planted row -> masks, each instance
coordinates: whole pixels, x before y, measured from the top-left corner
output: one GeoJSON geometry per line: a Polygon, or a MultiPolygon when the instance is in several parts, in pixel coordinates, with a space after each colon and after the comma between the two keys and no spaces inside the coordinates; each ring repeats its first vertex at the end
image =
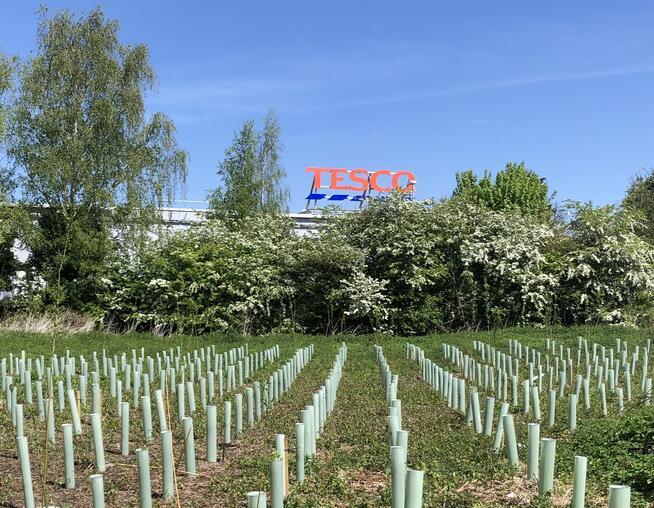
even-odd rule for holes
{"type": "MultiPolygon", "coordinates": [[[[315,456],[317,449],[317,440],[323,430],[328,417],[332,412],[335,406],[337,391],[341,381],[343,365],[347,359],[347,347],[344,342],[339,349],[329,373],[322,386],[312,394],[311,401],[301,412],[301,421],[295,424],[296,481],[302,483],[305,477],[305,460],[315,456]]],[[[288,451],[288,440],[284,434],[276,434],[275,458],[271,462],[269,471],[270,489],[270,502],[272,508],[282,508],[285,500],[290,491],[290,485],[288,451]]],[[[266,492],[261,490],[247,493],[246,498],[249,507],[266,508],[266,492]]]]}
{"type": "Polygon", "coordinates": [[[398,374],[393,374],[384,356],[382,347],[375,344],[374,349],[375,359],[380,371],[381,380],[388,406],[387,426],[388,434],[389,453],[391,462],[391,490],[392,508],[421,508],[423,500],[424,471],[407,468],[408,447],[409,433],[402,428],[402,409],[401,400],[397,398],[399,379],[398,374]]]}
{"type": "MultiPolygon", "coordinates": [[[[487,396],[483,423],[481,418],[477,388],[473,386],[469,388],[468,401],[466,405],[466,380],[457,376],[426,358],[421,348],[412,344],[406,343],[406,356],[420,365],[422,378],[447,399],[449,406],[465,415],[467,424],[474,428],[475,432],[491,436],[493,429],[493,418],[495,399],[487,396]]],[[[539,495],[545,495],[553,489],[556,439],[540,437],[540,423],[528,423],[527,454],[527,480],[538,480],[539,495]]],[[[507,461],[513,466],[518,466],[518,447],[513,416],[509,411],[509,402],[502,402],[493,443],[493,450],[499,450],[504,440],[507,461]]],[[[578,456],[575,461],[572,498],[571,503],[576,508],[585,506],[585,498],[587,458],[578,456]]],[[[612,485],[609,489],[609,507],[614,508],[623,508],[630,506],[630,487],[621,485],[612,485]]],[[[465,360],[457,355],[460,360],[459,364],[465,367],[465,360]]]]}

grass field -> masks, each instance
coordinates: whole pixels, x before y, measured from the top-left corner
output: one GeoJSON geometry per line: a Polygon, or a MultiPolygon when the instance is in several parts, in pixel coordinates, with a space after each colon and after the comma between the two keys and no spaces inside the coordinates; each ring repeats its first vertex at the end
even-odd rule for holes
{"type": "MultiPolygon", "coordinates": [[[[224,396],[229,400],[257,380],[263,383],[300,348],[314,343],[316,353],[291,386],[251,429],[247,427],[215,464],[205,461],[205,415],[200,403],[193,417],[198,470],[194,476],[181,473],[183,434],[177,418],[171,418],[176,464],[180,473],[176,481],[181,506],[244,506],[246,492],[257,490],[269,491],[268,470],[275,444],[275,434],[284,433],[289,437],[290,491],[285,506],[390,506],[390,466],[386,418],[388,408],[372,346],[381,345],[392,372],[398,374],[403,426],[409,433],[408,466],[425,471],[424,506],[569,506],[574,454],[588,455],[587,506],[606,506],[607,489],[610,482],[627,483],[630,478],[654,478],[654,469],[647,470],[650,455],[628,452],[630,443],[613,439],[627,420],[642,427],[645,441],[654,431],[654,406],[644,406],[638,387],[621,416],[615,415],[614,396],[609,396],[608,416],[601,415],[596,392],[592,391],[592,410],[587,413],[580,407],[576,433],[567,430],[567,399],[558,400],[556,423],[551,429],[541,424],[541,437],[557,438],[555,486],[550,496],[539,498],[536,481],[526,481],[526,425],[533,417],[523,414],[520,406],[510,409],[516,420],[521,465],[516,469],[509,466],[502,448],[498,454],[492,450],[493,438],[478,434],[467,424],[465,415],[449,408],[445,400],[422,379],[420,366],[405,357],[406,340],[423,348],[426,357],[455,372],[459,370],[442,356],[442,342],[454,345],[478,360],[472,340],[484,341],[508,353],[508,339],[516,339],[544,353],[546,337],[576,349],[578,336],[613,348],[618,337],[628,343],[630,353],[637,344],[642,348],[653,331],[592,327],[567,329],[520,329],[412,338],[377,336],[350,337],[276,336],[241,339],[220,336],[159,338],[144,334],[112,335],[95,333],[57,336],[0,333],[0,358],[27,352],[28,357],[82,355],[88,360],[105,350],[108,356],[125,352],[129,363],[133,349],[145,348],[145,356],[180,346],[183,354],[214,344],[219,353],[247,343],[251,353],[279,344],[280,358],[255,372],[245,385],[224,396]],[[328,418],[317,445],[317,455],[307,463],[305,483],[295,483],[294,427],[302,410],[325,380],[342,340],[349,348],[333,413],[328,418]]],[[[34,405],[25,405],[25,433],[29,443],[33,486],[38,506],[43,499],[56,506],[91,506],[90,475],[96,472],[88,411],[82,409],[83,434],[75,437],[75,489],[65,489],[61,425],[70,421],[70,411],[56,412],[56,444],[47,444],[45,428],[34,405]]],[[[175,501],[162,501],[161,452],[156,414],[153,410],[155,437],[149,444],[144,438],[139,408],[131,409],[129,457],[120,455],[120,418],[103,377],[102,419],[107,468],[103,478],[107,506],[138,506],[139,490],[134,449],[149,448],[154,505],[175,506],[175,501]]],[[[0,410],[0,506],[23,506],[23,493],[11,413],[0,410]]],[[[649,506],[648,481],[632,485],[632,506],[649,506]]],[[[217,401],[219,442],[222,436],[223,404],[217,401]]],[[[640,363],[634,376],[634,386],[640,387],[640,363]]],[[[541,407],[545,413],[547,395],[542,395],[541,407]]]]}

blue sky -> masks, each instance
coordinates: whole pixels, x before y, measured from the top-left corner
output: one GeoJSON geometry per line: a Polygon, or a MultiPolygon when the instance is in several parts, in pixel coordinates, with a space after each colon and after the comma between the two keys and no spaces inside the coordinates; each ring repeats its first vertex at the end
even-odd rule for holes
{"type": "MultiPolygon", "coordinates": [[[[148,97],[148,109],[167,113],[177,123],[179,144],[190,153],[190,171],[186,195],[189,200],[203,200],[208,190],[218,185],[216,167],[237,128],[248,118],[262,119],[270,108],[277,112],[283,131],[283,163],[288,175],[292,212],[302,209],[310,183],[306,166],[412,170],[417,178],[417,197],[442,197],[452,193],[455,172],[467,169],[497,171],[508,161],[522,161],[547,179],[559,202],[566,199],[590,200],[599,204],[618,202],[637,171],[654,166],[654,2],[622,2],[586,1],[564,2],[320,2],[175,2],[123,0],[103,3],[107,15],[121,22],[120,38],[124,43],[147,43],[159,82],[158,91],[148,97]]],[[[0,51],[26,57],[34,50],[37,1],[5,2],[0,14],[0,51]]],[[[96,3],[76,1],[44,2],[52,11],[64,7],[80,12],[89,11],[96,3]]]]}

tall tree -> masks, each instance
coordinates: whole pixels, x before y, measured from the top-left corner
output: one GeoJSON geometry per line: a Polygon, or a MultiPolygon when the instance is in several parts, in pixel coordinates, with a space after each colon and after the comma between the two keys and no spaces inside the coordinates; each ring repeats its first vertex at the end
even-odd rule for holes
{"type": "Polygon", "coordinates": [[[61,11],[50,17],[42,9],[37,35],[37,55],[21,68],[17,100],[13,106],[8,128],[8,155],[22,172],[22,199],[37,210],[39,229],[29,240],[33,263],[45,277],[56,304],[85,301],[84,284],[102,269],[102,262],[111,248],[110,230],[130,228],[134,223],[144,227],[154,219],[153,209],[172,199],[186,177],[187,156],[176,144],[174,123],[161,112],[145,117],[144,95],[156,85],[146,45],[122,45],[118,38],[119,23],[105,18],[103,11],[99,8],[77,19],[68,11],[61,11]]]}
{"type": "MultiPolygon", "coordinates": [[[[5,167],[4,160],[0,157],[0,291],[10,289],[10,280],[17,268],[17,261],[12,251],[12,247],[16,236],[17,222],[17,211],[9,202],[14,181],[13,173],[9,168],[5,167]]],[[[0,54],[0,148],[2,148],[5,134],[5,119],[7,108],[5,97],[12,84],[12,63],[10,59],[0,54]]]]}
{"type": "MultiPolygon", "coordinates": [[[[4,144],[6,132],[5,123],[6,118],[9,108],[7,96],[12,87],[12,80],[14,72],[15,60],[7,57],[0,53],[0,150],[4,149],[4,144]]],[[[10,167],[7,167],[4,157],[0,157],[0,204],[7,199],[12,189],[14,183],[13,172],[10,167]]]]}
{"type": "Polygon", "coordinates": [[[493,180],[491,175],[487,170],[481,180],[470,170],[456,174],[457,185],[452,197],[462,198],[495,211],[509,210],[518,211],[524,214],[546,220],[552,216],[553,211],[548,194],[548,186],[545,180],[533,171],[526,168],[524,163],[507,163],[505,169],[498,172],[493,180]]]}
{"type": "Polygon", "coordinates": [[[261,213],[278,214],[287,210],[288,190],[285,184],[286,173],[280,164],[281,145],[280,140],[280,127],[275,116],[269,112],[264,122],[262,130],[258,133],[254,120],[247,120],[235,135],[231,146],[226,149],[224,159],[218,167],[218,174],[222,180],[222,186],[212,192],[209,198],[210,206],[216,216],[230,215],[240,219],[261,213]]]}
{"type": "Polygon", "coordinates": [[[9,59],[0,53],[0,142],[3,138],[5,133],[4,128],[5,105],[3,99],[4,95],[10,87],[11,83],[11,73],[12,67],[9,59]]]}

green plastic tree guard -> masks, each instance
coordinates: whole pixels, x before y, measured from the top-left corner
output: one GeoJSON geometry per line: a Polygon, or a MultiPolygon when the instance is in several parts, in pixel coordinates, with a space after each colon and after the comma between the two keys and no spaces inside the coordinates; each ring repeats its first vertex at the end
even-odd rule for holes
{"type": "Polygon", "coordinates": [[[539,495],[543,495],[552,490],[553,486],[555,458],[556,439],[544,438],[541,441],[541,457],[539,471],[539,495]]]}
{"type": "Polygon", "coordinates": [[[74,457],[73,446],[73,428],[72,424],[63,424],[62,428],[64,448],[64,462],[65,466],[64,470],[65,474],[65,489],[75,489],[75,483],[74,457]]]}
{"type": "Polygon", "coordinates": [[[389,446],[394,446],[395,442],[396,432],[400,430],[397,415],[387,416],[388,436],[388,442],[389,446]]]}
{"type": "Polygon", "coordinates": [[[197,471],[196,467],[195,446],[193,427],[193,420],[191,416],[183,418],[182,422],[184,441],[184,454],[185,470],[188,475],[195,475],[197,471]]]}
{"type": "Polygon", "coordinates": [[[35,504],[33,492],[33,488],[29,456],[29,452],[27,439],[25,436],[17,438],[18,453],[21,470],[23,488],[25,507],[28,508],[34,508],[35,504]]]}
{"type": "Polygon", "coordinates": [[[93,508],[104,508],[105,506],[104,489],[103,474],[94,474],[90,476],[92,494],[92,498],[93,508]]]}
{"type": "Polygon", "coordinates": [[[283,508],[284,500],[284,462],[282,457],[278,457],[273,460],[270,465],[271,504],[271,508],[283,508]]]}
{"type": "Polygon", "coordinates": [[[224,443],[227,445],[231,444],[231,401],[225,401],[224,406],[224,443]]]}
{"type": "Polygon", "coordinates": [[[101,415],[97,413],[92,413],[90,416],[91,420],[92,434],[94,447],[96,466],[97,471],[102,473],[106,470],[103,439],[101,419],[101,415]]]}
{"type": "Polygon", "coordinates": [[[117,414],[119,418],[121,417],[122,409],[123,397],[123,393],[122,382],[119,378],[119,380],[117,380],[117,389],[116,400],[117,414]]]}
{"type": "Polygon", "coordinates": [[[524,379],[523,384],[523,411],[525,415],[529,414],[530,408],[530,394],[529,381],[524,379]]]}
{"type": "Polygon", "coordinates": [[[52,398],[48,398],[46,406],[46,429],[48,438],[53,445],[55,442],[55,424],[54,405],[54,401],[52,398]]]}
{"type": "Polygon", "coordinates": [[[472,389],[471,397],[472,405],[473,422],[475,433],[482,433],[482,425],[480,413],[480,406],[478,393],[476,389],[472,389]]]}
{"type": "Polygon", "coordinates": [[[305,448],[305,431],[303,423],[295,423],[296,445],[296,478],[299,483],[302,483],[304,480],[304,470],[305,448]]]}
{"type": "Polygon", "coordinates": [[[262,414],[261,393],[261,389],[260,382],[256,381],[254,384],[255,407],[255,417],[258,422],[261,418],[262,414]]]}
{"type": "Polygon", "coordinates": [[[404,508],[405,504],[405,491],[407,467],[406,466],[406,453],[404,447],[400,446],[390,446],[391,462],[391,486],[392,508],[404,508]]]}
{"type": "Polygon", "coordinates": [[[251,428],[254,426],[254,391],[252,387],[246,388],[247,410],[247,419],[248,427],[251,428]]]}
{"type": "Polygon", "coordinates": [[[163,397],[163,393],[161,389],[157,389],[155,392],[155,401],[157,410],[157,414],[159,422],[159,427],[160,433],[168,429],[165,409],[163,397]]]}
{"type": "Polygon", "coordinates": [[[540,435],[540,424],[536,423],[528,423],[528,437],[527,460],[527,480],[533,480],[537,478],[538,471],[539,457],[540,435]]]}
{"type": "Polygon", "coordinates": [[[152,428],[152,418],[150,396],[144,394],[141,398],[142,411],[143,429],[145,441],[149,443],[151,441],[153,429],[152,428]]]}
{"type": "Polygon", "coordinates": [[[648,377],[646,380],[644,394],[645,397],[644,400],[645,405],[649,405],[651,404],[652,392],[652,378],[648,377]]]}
{"type": "Polygon", "coordinates": [[[503,423],[503,431],[504,435],[507,459],[508,459],[510,465],[514,466],[514,467],[518,465],[518,455],[516,437],[514,425],[513,415],[509,414],[502,417],[503,423]]]}
{"type": "Polygon", "coordinates": [[[267,504],[266,497],[266,492],[262,491],[254,491],[247,493],[247,508],[266,508],[267,504]]]}
{"type": "Polygon", "coordinates": [[[206,405],[206,437],[207,461],[213,463],[217,461],[217,409],[215,405],[206,405]]]}
{"type": "Polygon", "coordinates": [[[556,404],[556,390],[549,390],[548,395],[548,427],[553,427],[555,422],[556,404]]]}
{"type": "Polygon", "coordinates": [[[121,443],[120,448],[121,454],[124,458],[129,455],[129,409],[130,405],[129,402],[123,402],[121,412],[121,443]]]}
{"type": "Polygon", "coordinates": [[[391,402],[391,407],[395,408],[395,413],[393,414],[396,414],[398,418],[398,425],[401,430],[402,426],[402,411],[401,400],[399,399],[393,399],[391,402]]]}
{"type": "Polygon", "coordinates": [[[162,444],[162,477],[163,499],[168,500],[172,499],[174,495],[174,471],[172,438],[172,434],[170,430],[161,432],[162,444]]]}
{"type": "Polygon", "coordinates": [[[575,432],[577,424],[577,398],[576,394],[572,393],[569,395],[568,414],[568,428],[571,433],[575,432]]]}
{"type": "Polygon", "coordinates": [[[311,455],[310,419],[311,419],[309,412],[307,409],[300,411],[302,421],[304,428],[304,439],[305,457],[310,457],[311,455]]]}
{"type": "Polygon", "coordinates": [[[616,387],[616,411],[618,415],[621,414],[624,408],[624,394],[623,389],[622,387],[618,387],[617,389],[616,387]]]}
{"type": "Polygon", "coordinates": [[[69,404],[71,412],[72,418],[75,434],[80,435],[82,431],[80,416],[78,409],[77,404],[76,398],[74,390],[71,389],[67,391],[69,404]]]}
{"type": "Polygon", "coordinates": [[[152,508],[151,480],[150,473],[149,454],[148,449],[136,449],[138,474],[139,478],[139,492],[140,508],[152,508]]]}
{"type": "Polygon", "coordinates": [[[24,413],[22,404],[18,404],[15,406],[16,418],[16,437],[22,437],[24,434],[24,413]]]}
{"type": "Polygon", "coordinates": [[[485,405],[484,425],[483,434],[486,436],[491,436],[492,432],[494,412],[495,398],[493,397],[487,397],[485,405]]]}
{"type": "Polygon", "coordinates": [[[575,456],[573,479],[573,490],[571,508],[584,508],[585,504],[586,475],[587,467],[587,457],[581,456],[575,456]]]}
{"type": "Polygon", "coordinates": [[[405,499],[404,508],[422,508],[423,494],[424,471],[418,470],[408,469],[406,476],[405,499]]]}
{"type": "Polygon", "coordinates": [[[502,402],[500,409],[500,413],[498,418],[498,422],[495,434],[495,437],[493,447],[493,451],[498,451],[500,448],[503,436],[503,417],[508,414],[509,410],[509,406],[508,402],[502,402]]]}
{"type": "Polygon", "coordinates": [[[236,437],[241,436],[243,431],[243,397],[241,393],[235,394],[235,433],[236,437]]]}
{"type": "Polygon", "coordinates": [[[196,408],[195,393],[194,384],[190,381],[186,381],[186,395],[188,402],[190,416],[191,415],[195,414],[196,408]]]}
{"type": "Polygon", "coordinates": [[[531,398],[533,410],[533,415],[534,419],[539,421],[541,420],[540,399],[538,388],[535,384],[531,388],[531,398]]]}
{"type": "Polygon", "coordinates": [[[610,485],[608,498],[609,504],[609,508],[630,508],[630,487],[621,485],[610,485]]]}
{"type": "Polygon", "coordinates": [[[409,434],[408,431],[402,430],[398,430],[396,434],[396,446],[400,446],[404,448],[405,454],[405,456],[408,455],[408,438],[409,434]]]}

